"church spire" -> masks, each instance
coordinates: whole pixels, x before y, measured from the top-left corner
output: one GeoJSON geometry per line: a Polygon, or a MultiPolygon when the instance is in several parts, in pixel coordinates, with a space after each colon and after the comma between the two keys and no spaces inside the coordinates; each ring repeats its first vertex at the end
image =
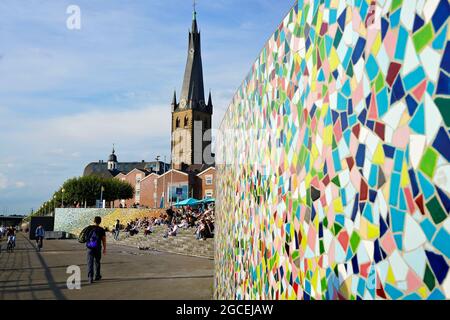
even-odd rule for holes
{"type": "Polygon", "coordinates": [[[207,105],[208,107],[212,107],[212,100],[211,89],[209,92],[208,102],[207,105]]]}
{"type": "Polygon", "coordinates": [[[201,52],[201,40],[200,33],[198,29],[195,5],[194,1],[194,7],[192,24],[192,28],[189,34],[189,44],[188,53],[183,83],[180,100],[181,103],[185,102],[187,107],[192,109],[197,108],[197,104],[205,102],[203,75],[201,52]]]}
{"type": "Polygon", "coordinates": [[[192,30],[191,28],[193,34],[194,33],[198,33],[198,29],[196,17],[197,14],[196,9],[196,1],[194,0],[193,5],[193,13],[192,30]]]}
{"type": "Polygon", "coordinates": [[[172,104],[174,106],[178,105],[177,104],[176,90],[174,90],[174,92],[172,104]]]}
{"type": "Polygon", "coordinates": [[[173,113],[177,108],[178,106],[176,94],[176,90],[174,89],[173,100],[172,99],[171,109],[173,113]]]}

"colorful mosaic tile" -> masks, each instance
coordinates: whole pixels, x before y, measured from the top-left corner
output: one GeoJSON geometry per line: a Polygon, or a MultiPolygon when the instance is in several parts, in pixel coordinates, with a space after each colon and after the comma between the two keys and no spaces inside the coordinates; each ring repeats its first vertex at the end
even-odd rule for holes
{"type": "Polygon", "coordinates": [[[234,98],[223,119],[221,130],[238,132],[235,139],[218,139],[216,159],[234,159],[233,163],[218,161],[218,177],[215,297],[229,299],[449,299],[450,219],[450,137],[450,56],[449,23],[450,6],[447,0],[420,1],[386,0],[298,0],[267,43],[234,98]]]}
{"type": "Polygon", "coordinates": [[[112,229],[118,219],[123,223],[139,218],[148,217],[157,217],[166,210],[160,209],[134,209],[130,208],[126,209],[110,209],[108,208],[104,209],[82,208],[57,208],[55,214],[55,222],[54,229],[58,231],[63,231],[78,236],[82,229],[93,223],[94,217],[99,216],[102,218],[102,226],[107,228],[112,229]]]}

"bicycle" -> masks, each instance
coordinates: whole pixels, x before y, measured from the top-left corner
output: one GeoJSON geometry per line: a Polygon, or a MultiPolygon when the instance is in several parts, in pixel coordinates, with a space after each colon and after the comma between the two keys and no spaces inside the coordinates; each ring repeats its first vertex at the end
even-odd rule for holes
{"type": "Polygon", "coordinates": [[[15,238],[14,236],[10,236],[8,237],[7,246],[7,252],[13,252],[15,245],[15,238]]]}

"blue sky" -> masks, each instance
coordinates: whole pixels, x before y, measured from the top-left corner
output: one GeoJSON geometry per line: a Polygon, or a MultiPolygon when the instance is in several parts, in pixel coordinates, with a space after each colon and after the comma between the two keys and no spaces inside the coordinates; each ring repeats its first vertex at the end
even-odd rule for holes
{"type": "MultiPolygon", "coordinates": [[[[81,175],[87,163],[107,158],[111,150],[111,145],[115,142],[119,161],[153,160],[157,155],[170,157],[170,103],[175,88],[179,96],[187,52],[187,36],[192,17],[192,1],[188,0],[31,0],[27,1],[1,0],[0,5],[0,213],[27,213],[33,208],[38,208],[66,179],[81,175]],[[67,7],[74,4],[81,8],[81,30],[66,29],[67,7]]],[[[213,127],[218,125],[234,93],[246,75],[265,42],[274,31],[295,0],[197,0],[198,21],[201,32],[205,90],[212,89],[214,109],[213,127]]]]}

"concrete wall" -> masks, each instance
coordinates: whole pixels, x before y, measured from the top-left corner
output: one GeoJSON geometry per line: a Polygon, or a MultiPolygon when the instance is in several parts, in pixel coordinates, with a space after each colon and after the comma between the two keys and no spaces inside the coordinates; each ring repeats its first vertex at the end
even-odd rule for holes
{"type": "Polygon", "coordinates": [[[80,233],[83,228],[93,223],[94,216],[98,216],[102,217],[102,226],[108,228],[111,230],[117,218],[121,221],[121,224],[125,224],[129,221],[133,220],[137,218],[146,217],[158,216],[165,210],[153,209],[101,209],[67,208],[58,208],[56,209],[54,230],[67,232],[76,235],[80,233]]]}
{"type": "Polygon", "coordinates": [[[354,0],[301,0],[292,8],[265,46],[233,100],[221,124],[221,129],[234,131],[235,135],[218,141],[215,160],[220,163],[226,155],[228,163],[218,165],[215,297],[229,299],[450,299],[450,279],[449,275],[450,241],[449,199],[450,185],[449,97],[450,85],[449,6],[448,1],[354,0]]]}

